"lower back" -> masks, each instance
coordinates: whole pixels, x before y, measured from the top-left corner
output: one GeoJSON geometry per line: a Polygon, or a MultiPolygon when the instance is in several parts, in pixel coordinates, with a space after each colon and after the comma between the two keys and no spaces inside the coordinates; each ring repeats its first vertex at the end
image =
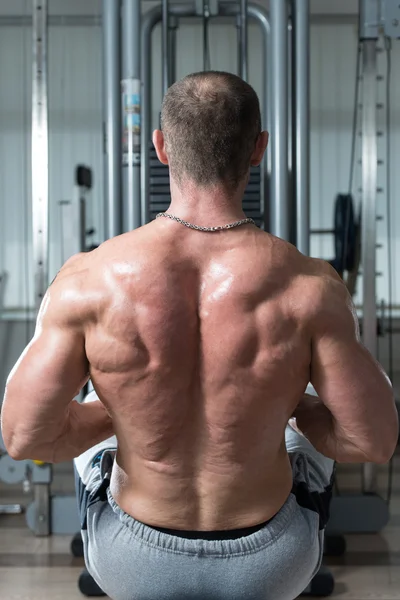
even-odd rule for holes
{"type": "Polygon", "coordinates": [[[288,458],[285,452],[258,457],[258,468],[243,459],[243,464],[227,473],[218,473],[206,467],[194,467],[192,472],[178,473],[167,465],[148,463],[130,453],[126,457],[120,449],[112,473],[111,492],[118,505],[127,513],[137,520],[151,526],[181,530],[208,531],[228,530],[254,526],[271,519],[280,510],[290,493],[292,486],[292,473],[288,458]],[[127,470],[131,473],[127,479],[127,470]],[[122,470],[120,463],[124,465],[122,470]]]}

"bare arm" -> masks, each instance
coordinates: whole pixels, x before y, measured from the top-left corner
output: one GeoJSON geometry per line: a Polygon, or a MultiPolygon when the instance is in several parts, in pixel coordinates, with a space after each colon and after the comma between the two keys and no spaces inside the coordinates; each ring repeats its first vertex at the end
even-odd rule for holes
{"type": "Polygon", "coordinates": [[[88,379],[89,367],[85,352],[84,328],[85,322],[85,303],[81,288],[75,275],[65,270],[59,276],[47,293],[38,316],[36,331],[33,339],[25,350],[8,378],[1,416],[3,437],[8,453],[15,459],[36,459],[48,462],[59,462],[72,459],[95,444],[112,435],[112,422],[101,401],[80,405],[72,400],[88,379]]]}
{"type": "Polygon", "coordinates": [[[390,460],[395,450],[398,437],[398,418],[391,384],[383,370],[360,341],[357,317],[350,297],[343,283],[334,276],[330,274],[320,279],[323,287],[318,308],[313,321],[311,381],[320,399],[305,395],[295,414],[299,427],[319,451],[339,462],[367,462],[384,463],[390,460]]]}

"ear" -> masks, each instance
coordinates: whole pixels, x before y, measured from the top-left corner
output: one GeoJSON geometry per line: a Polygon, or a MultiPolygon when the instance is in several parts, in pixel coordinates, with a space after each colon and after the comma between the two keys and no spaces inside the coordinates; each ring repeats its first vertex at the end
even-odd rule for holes
{"type": "Polygon", "coordinates": [[[265,152],[268,145],[269,138],[269,134],[267,131],[263,131],[259,136],[257,140],[255,149],[251,158],[251,166],[259,166],[263,158],[265,152]]]}
{"type": "Polygon", "coordinates": [[[153,143],[156,150],[157,155],[160,162],[165,165],[168,165],[168,158],[165,149],[165,142],[163,132],[160,130],[155,130],[153,133],[153,143]]]}

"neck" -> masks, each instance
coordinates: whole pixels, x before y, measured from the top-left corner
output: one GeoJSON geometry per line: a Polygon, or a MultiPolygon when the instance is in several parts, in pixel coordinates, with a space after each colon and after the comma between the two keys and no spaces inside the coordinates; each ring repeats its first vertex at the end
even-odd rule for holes
{"type": "Polygon", "coordinates": [[[237,221],[246,218],[242,208],[242,202],[245,186],[247,182],[245,182],[232,192],[228,192],[223,186],[215,186],[208,188],[200,188],[196,186],[191,182],[186,182],[180,187],[171,179],[171,203],[167,212],[191,223],[201,226],[214,226],[223,225],[237,221]]]}

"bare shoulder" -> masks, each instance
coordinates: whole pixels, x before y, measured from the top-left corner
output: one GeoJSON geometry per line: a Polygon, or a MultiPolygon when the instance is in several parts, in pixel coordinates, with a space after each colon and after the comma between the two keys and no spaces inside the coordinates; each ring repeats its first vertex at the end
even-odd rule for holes
{"type": "Polygon", "coordinates": [[[341,278],[329,263],[323,260],[317,259],[309,259],[309,273],[306,285],[307,290],[306,294],[308,299],[307,305],[307,309],[310,320],[314,330],[322,335],[325,331],[336,328],[338,329],[347,329],[349,334],[358,335],[358,322],[354,304],[345,284],[341,278]]]}
{"type": "Polygon", "coordinates": [[[95,302],[94,294],[100,296],[93,267],[95,258],[89,253],[82,253],[73,256],[63,265],[50,286],[43,300],[39,314],[39,320],[51,320],[54,324],[65,325],[82,325],[90,318],[95,302]]]}
{"type": "Polygon", "coordinates": [[[344,282],[332,266],[326,261],[319,259],[314,259],[308,258],[308,265],[309,271],[308,278],[311,285],[313,292],[316,296],[316,300],[323,304],[329,306],[334,305],[338,302],[351,303],[351,297],[344,282]]]}

